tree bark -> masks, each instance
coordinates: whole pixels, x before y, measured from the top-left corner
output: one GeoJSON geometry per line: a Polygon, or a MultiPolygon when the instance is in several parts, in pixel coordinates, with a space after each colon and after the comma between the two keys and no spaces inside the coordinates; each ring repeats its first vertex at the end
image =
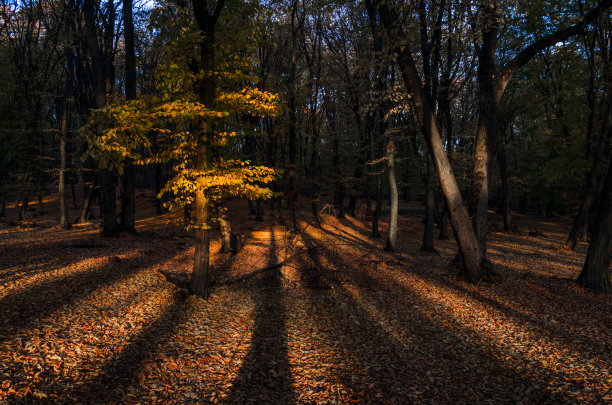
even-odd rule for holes
{"type": "MultiPolygon", "coordinates": [[[[192,0],[192,5],[195,18],[203,39],[200,43],[200,68],[203,74],[199,84],[199,100],[206,106],[213,106],[216,88],[215,77],[215,26],[218,18],[225,5],[225,0],[218,0],[211,14],[207,7],[207,0],[192,0]]],[[[196,238],[194,260],[194,266],[190,286],[191,292],[204,298],[209,296],[209,244],[210,240],[209,221],[209,199],[205,192],[205,181],[203,176],[199,176],[196,181],[195,210],[195,234],[196,238]]],[[[211,124],[203,119],[199,124],[197,130],[197,153],[195,166],[198,172],[204,172],[209,168],[210,162],[211,124]]]]}
{"type": "Polygon", "coordinates": [[[58,185],[60,209],[60,228],[66,229],[70,227],[68,216],[68,212],[66,200],[66,187],[65,183],[66,173],[66,147],[68,120],[68,106],[66,101],[63,102],[60,135],[60,163],[58,185]]]}
{"type": "Polygon", "coordinates": [[[599,200],[597,215],[595,223],[595,227],[583,269],[577,280],[580,284],[588,288],[597,293],[612,293],[612,285],[610,277],[610,251],[612,244],[612,162],[609,166],[605,182],[599,200]]]}
{"type": "Polygon", "coordinates": [[[388,176],[390,195],[390,206],[389,229],[385,249],[386,250],[394,252],[397,248],[397,227],[398,219],[399,199],[398,192],[395,169],[395,144],[393,136],[389,134],[386,151],[387,152],[388,176]]]}
{"type": "MultiPolygon", "coordinates": [[[[93,84],[95,104],[95,108],[103,108],[106,104],[106,92],[112,85],[108,80],[112,68],[108,65],[109,60],[104,60],[102,50],[98,41],[98,37],[97,28],[95,20],[95,0],[84,0],[83,9],[88,50],[91,58],[91,65],[93,73],[93,84]]],[[[116,202],[115,179],[113,174],[107,169],[101,169],[100,177],[101,191],[103,198],[103,228],[102,233],[106,235],[111,235],[117,233],[118,229],[116,214],[116,202]]],[[[112,51],[108,58],[112,58],[112,51]]],[[[111,32],[111,42],[113,35],[111,32]]]]}

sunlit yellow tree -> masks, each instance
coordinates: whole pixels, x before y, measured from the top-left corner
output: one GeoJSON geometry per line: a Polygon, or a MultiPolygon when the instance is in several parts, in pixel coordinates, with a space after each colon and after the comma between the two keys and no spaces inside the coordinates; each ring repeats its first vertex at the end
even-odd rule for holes
{"type": "Polygon", "coordinates": [[[162,190],[172,197],[167,207],[174,211],[190,204],[195,215],[188,226],[196,230],[195,260],[190,292],[204,297],[208,297],[209,231],[212,220],[210,206],[217,200],[226,196],[245,196],[251,199],[272,197],[273,192],[265,186],[274,180],[276,173],[272,168],[253,165],[236,157],[237,146],[251,128],[244,124],[244,116],[273,116],[278,112],[277,95],[261,91],[254,87],[253,64],[249,56],[249,43],[255,43],[252,31],[246,32],[240,13],[233,9],[224,20],[219,20],[225,1],[219,0],[211,12],[204,2],[194,1],[192,11],[197,24],[189,24],[189,12],[187,8],[165,3],[160,5],[163,9],[157,16],[162,29],[159,35],[164,63],[157,70],[156,82],[157,94],[144,96],[132,101],[109,106],[97,112],[90,124],[92,134],[89,151],[107,164],[121,166],[121,162],[129,160],[142,165],[153,163],[171,162],[174,174],[162,190]],[[215,30],[219,27],[227,28],[224,41],[215,42],[215,30]],[[164,7],[168,7],[176,13],[172,19],[164,7]]]}

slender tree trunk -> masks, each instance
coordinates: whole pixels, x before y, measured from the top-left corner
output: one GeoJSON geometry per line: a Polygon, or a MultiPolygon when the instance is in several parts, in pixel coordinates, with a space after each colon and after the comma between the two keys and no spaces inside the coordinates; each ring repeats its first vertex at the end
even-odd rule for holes
{"type": "Polygon", "coordinates": [[[588,215],[595,195],[601,180],[600,180],[597,175],[604,160],[604,152],[607,148],[607,144],[609,139],[609,127],[604,123],[604,127],[601,133],[598,141],[592,166],[587,175],[586,184],[580,207],[578,213],[575,218],[570,232],[566,241],[565,246],[573,251],[576,248],[577,240],[585,235],[588,224],[588,215]]]}
{"type": "Polygon", "coordinates": [[[397,248],[397,227],[398,219],[399,199],[398,192],[395,169],[395,148],[393,136],[389,135],[389,138],[387,142],[388,177],[391,203],[390,202],[390,207],[389,230],[385,250],[394,252],[397,248]]]}
{"type": "Polygon", "coordinates": [[[68,109],[67,102],[63,102],[62,114],[60,134],[60,162],[58,187],[59,189],[60,217],[60,227],[66,229],[70,227],[70,226],[66,201],[66,187],[65,183],[66,173],[66,145],[68,121],[68,109]]]}
{"type": "Polygon", "coordinates": [[[510,210],[510,197],[508,183],[507,162],[504,142],[502,140],[498,150],[498,163],[500,172],[501,186],[501,212],[503,217],[504,227],[504,231],[508,232],[513,229],[512,222],[512,214],[510,210]]]}
{"type": "Polygon", "coordinates": [[[19,211],[18,216],[18,220],[21,221],[25,220],[27,216],[27,212],[29,203],[29,194],[30,193],[26,192],[22,200],[19,211]]]}
{"type": "Polygon", "coordinates": [[[381,213],[383,200],[382,191],[382,175],[377,173],[376,178],[376,192],[375,190],[376,198],[376,203],[374,213],[372,217],[372,232],[371,237],[380,237],[379,226],[379,221],[381,213]]]}
{"type": "Polygon", "coordinates": [[[420,249],[422,251],[430,252],[435,251],[434,244],[434,222],[435,200],[435,178],[434,180],[435,170],[429,153],[427,156],[427,183],[426,192],[425,227],[423,235],[422,245],[420,249]]]}
{"type": "MultiPolygon", "coordinates": [[[[125,92],[127,100],[132,100],[136,98],[136,66],[135,47],[134,28],[132,12],[132,0],[123,0],[123,13],[125,48],[125,92]]],[[[124,163],[124,167],[121,197],[122,210],[121,213],[121,226],[122,230],[130,233],[136,233],[135,224],[135,169],[132,161],[130,159],[124,163]]]]}
{"type": "Polygon", "coordinates": [[[444,199],[444,204],[443,209],[441,214],[440,227],[440,232],[438,238],[438,240],[447,240],[451,238],[448,234],[448,220],[449,218],[448,213],[448,209],[446,205],[446,201],[444,199]]]}
{"type": "Polygon", "coordinates": [[[295,81],[297,61],[297,39],[298,27],[296,23],[296,17],[298,4],[297,0],[292,0],[291,17],[291,59],[290,70],[288,78],[289,102],[289,135],[288,139],[289,145],[289,164],[288,179],[289,183],[288,194],[288,206],[290,213],[290,224],[292,229],[297,229],[295,206],[297,198],[296,185],[297,130],[296,99],[296,94],[295,81]]]}
{"type": "Polygon", "coordinates": [[[79,208],[78,207],[76,200],[76,196],[74,184],[74,179],[72,178],[73,176],[68,177],[71,179],[69,182],[70,183],[71,197],[73,205],[73,207],[75,210],[79,208]]]}
{"type": "Polygon", "coordinates": [[[162,200],[160,194],[162,186],[162,167],[160,163],[155,163],[155,198],[156,214],[162,214],[162,200]]]}
{"type": "Polygon", "coordinates": [[[224,253],[236,253],[237,248],[236,243],[236,237],[232,230],[231,222],[223,201],[221,201],[219,205],[220,209],[220,213],[219,217],[220,223],[220,230],[222,238],[222,244],[221,251],[224,253]]]}
{"type": "Polygon", "coordinates": [[[612,162],[609,166],[603,189],[600,195],[595,226],[583,269],[577,281],[581,284],[595,292],[600,293],[612,293],[612,285],[610,275],[610,251],[612,244],[612,162]]]}

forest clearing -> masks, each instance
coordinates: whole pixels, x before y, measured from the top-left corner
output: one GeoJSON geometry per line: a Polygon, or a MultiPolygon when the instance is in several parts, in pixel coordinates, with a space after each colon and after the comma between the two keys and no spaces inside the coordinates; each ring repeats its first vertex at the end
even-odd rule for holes
{"type": "MultiPolygon", "coordinates": [[[[561,249],[571,221],[566,218],[516,216],[520,235],[500,232],[500,217],[491,213],[490,257],[499,270],[500,278],[475,285],[463,280],[448,266],[456,251],[455,241],[437,241],[437,253],[419,252],[423,204],[401,203],[398,253],[384,252],[384,238],[370,238],[361,210],[356,218],[322,215],[322,229],[308,226],[312,218],[300,208],[298,233],[290,233],[273,210],[267,212],[262,223],[249,216],[247,201],[237,200],[228,204],[240,242],[237,254],[221,253],[218,233],[211,241],[212,292],[208,300],[181,294],[180,280],[188,280],[193,267],[194,236],[172,222],[172,214],[155,215],[151,193],[138,193],[137,236],[100,237],[98,223],[82,224],[65,231],[57,227],[53,214],[42,215],[18,226],[0,222],[0,373],[2,380],[0,403],[62,402],[67,403],[580,403],[608,403],[612,401],[612,297],[591,293],[574,282],[584,261],[586,245],[582,242],[576,252],[561,249]],[[293,255],[282,267],[240,280],[254,271],[280,262],[293,255]],[[536,228],[539,236],[528,236],[536,228]]],[[[46,201],[45,211],[52,212],[56,201],[46,201]]]]}

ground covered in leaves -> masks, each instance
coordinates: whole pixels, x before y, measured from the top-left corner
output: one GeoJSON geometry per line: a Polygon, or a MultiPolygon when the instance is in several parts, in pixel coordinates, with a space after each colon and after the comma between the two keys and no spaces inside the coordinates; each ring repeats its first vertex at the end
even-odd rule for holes
{"type": "MultiPolygon", "coordinates": [[[[575,284],[587,247],[583,243],[575,254],[559,249],[571,222],[566,218],[516,217],[520,235],[499,232],[499,219],[492,214],[489,253],[501,276],[497,281],[470,285],[448,267],[456,248],[453,241],[436,241],[437,253],[420,253],[422,206],[416,204],[401,205],[399,253],[383,252],[384,239],[369,237],[369,225],[363,217],[339,219],[323,214],[323,228],[316,228],[306,214],[299,216],[299,232],[289,232],[285,225],[289,218],[269,211],[261,223],[248,216],[247,202],[237,201],[228,204],[240,242],[238,254],[221,254],[218,239],[211,245],[214,288],[209,301],[185,295],[177,284],[188,278],[192,265],[193,235],[172,224],[172,214],[153,216],[151,195],[139,196],[138,236],[101,237],[97,223],[78,225],[67,231],[56,228],[52,201],[46,206],[47,214],[32,212],[30,219],[19,224],[6,219],[0,225],[0,404],[43,402],[82,403],[612,403],[612,298],[592,294],[575,284]],[[284,266],[247,277],[256,270],[287,260],[284,266]]],[[[14,208],[9,207],[9,218],[16,216],[14,208]]]]}

